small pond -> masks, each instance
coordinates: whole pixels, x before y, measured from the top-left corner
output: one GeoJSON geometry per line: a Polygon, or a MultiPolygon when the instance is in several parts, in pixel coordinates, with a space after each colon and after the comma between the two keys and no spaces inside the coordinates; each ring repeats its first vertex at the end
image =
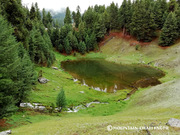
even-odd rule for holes
{"type": "Polygon", "coordinates": [[[79,80],[82,84],[82,85],[86,85],[96,90],[107,92],[116,92],[117,90],[126,89],[132,89],[140,87],[144,87],[153,86],[161,83],[158,79],[164,76],[163,72],[157,69],[148,66],[136,65],[135,64],[129,65],[116,64],[116,63],[106,61],[102,59],[83,59],[81,60],[69,61],[65,61],[61,63],[61,67],[72,75],[75,81],[79,80]]]}

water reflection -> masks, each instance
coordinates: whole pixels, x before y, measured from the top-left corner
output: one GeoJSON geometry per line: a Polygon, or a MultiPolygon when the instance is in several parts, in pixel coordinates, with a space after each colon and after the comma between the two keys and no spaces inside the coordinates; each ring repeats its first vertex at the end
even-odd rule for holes
{"type": "Polygon", "coordinates": [[[162,71],[149,67],[142,66],[136,65],[122,65],[109,62],[108,62],[104,60],[77,60],[79,61],[74,61],[62,62],[61,65],[63,69],[71,74],[74,78],[74,82],[80,81],[82,85],[88,86],[98,91],[109,92],[115,93],[117,90],[126,89],[131,89],[134,87],[142,87],[140,86],[146,87],[152,84],[155,85],[159,84],[158,78],[159,78],[165,75],[162,71]]]}

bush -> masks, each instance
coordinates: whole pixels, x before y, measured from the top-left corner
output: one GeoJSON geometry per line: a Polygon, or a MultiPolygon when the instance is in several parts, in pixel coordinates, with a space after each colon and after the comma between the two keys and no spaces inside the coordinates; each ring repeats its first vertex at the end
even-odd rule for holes
{"type": "Polygon", "coordinates": [[[138,50],[140,50],[141,46],[140,45],[136,45],[135,49],[138,50]]]}
{"type": "Polygon", "coordinates": [[[65,94],[63,88],[61,88],[61,90],[58,95],[56,100],[56,104],[59,109],[60,113],[62,109],[65,108],[66,104],[66,99],[65,94]]]}

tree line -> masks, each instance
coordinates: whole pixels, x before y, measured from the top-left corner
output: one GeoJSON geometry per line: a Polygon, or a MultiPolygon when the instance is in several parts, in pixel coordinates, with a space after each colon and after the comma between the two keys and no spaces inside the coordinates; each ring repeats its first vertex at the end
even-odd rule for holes
{"type": "Polygon", "coordinates": [[[59,50],[60,52],[64,52],[70,55],[72,51],[76,51],[83,54],[90,51],[94,50],[98,48],[97,43],[103,39],[106,34],[113,30],[117,30],[122,31],[124,35],[130,35],[134,37],[139,41],[148,42],[152,41],[154,38],[158,37],[158,31],[160,31],[159,42],[159,46],[169,46],[175,43],[175,42],[180,36],[180,24],[179,26],[180,18],[180,8],[179,4],[180,2],[175,0],[171,0],[168,2],[165,0],[138,0],[131,2],[131,0],[124,0],[120,7],[116,4],[112,2],[109,7],[95,5],[94,7],[89,7],[82,15],[80,12],[80,7],[78,6],[76,11],[71,12],[67,6],[66,13],[64,21],[64,26],[58,30],[54,28],[54,30],[50,36],[52,40],[53,46],[59,50]]]}
{"type": "Polygon", "coordinates": [[[37,74],[34,68],[34,63],[44,66],[51,66],[55,60],[55,56],[53,52],[53,47],[48,33],[45,28],[46,28],[45,24],[47,20],[43,20],[40,13],[37,3],[35,5],[33,4],[30,10],[22,5],[21,0],[0,0],[0,119],[11,114],[17,110],[20,105],[20,103],[27,99],[30,92],[33,86],[37,81],[37,74]]]}

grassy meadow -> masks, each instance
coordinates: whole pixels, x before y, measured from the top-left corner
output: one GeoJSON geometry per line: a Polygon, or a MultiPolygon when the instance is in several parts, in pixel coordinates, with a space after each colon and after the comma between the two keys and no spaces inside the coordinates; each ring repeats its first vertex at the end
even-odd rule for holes
{"type": "MultiPolygon", "coordinates": [[[[34,87],[27,102],[36,103],[41,103],[46,107],[51,106],[52,102],[55,105],[57,96],[62,86],[65,91],[67,102],[67,106],[70,107],[88,103],[94,101],[107,102],[110,104],[92,104],[88,109],[83,109],[76,113],[69,113],[63,112],[59,114],[55,113],[41,113],[30,110],[22,110],[9,118],[8,119],[9,124],[17,126],[12,126],[12,133],[15,135],[60,135],[65,134],[63,135],[100,134],[115,134],[126,135],[147,134],[147,130],[117,130],[107,131],[107,125],[118,126],[135,126],[139,127],[152,126],[165,126],[169,118],[176,118],[180,119],[180,100],[178,95],[180,95],[180,83],[179,79],[180,75],[179,65],[180,55],[180,49],[179,42],[170,48],[163,49],[158,46],[156,40],[146,45],[141,46],[137,51],[136,46],[130,46],[131,40],[127,40],[120,38],[114,38],[102,46],[99,52],[92,52],[83,56],[79,54],[75,56],[64,56],[55,51],[56,59],[54,66],[59,68],[59,70],[55,70],[55,69],[37,66],[36,69],[37,73],[42,69],[42,76],[50,80],[47,84],[41,84],[37,83],[36,87],[34,87]],[[156,86],[145,88],[140,88],[133,94],[129,100],[123,101],[131,90],[121,90],[116,93],[107,93],[96,91],[86,86],[82,86],[79,82],[74,82],[71,75],[61,69],[60,61],[70,60],[74,60],[82,58],[101,58],[112,62],[126,64],[137,64],[148,65],[163,70],[166,74],[166,76],[160,79],[162,84],[156,86]],[[79,92],[84,90],[84,93],[79,92]]],[[[179,133],[179,129],[170,128],[167,130],[151,130],[150,132],[155,135],[171,135],[179,133]]]]}

